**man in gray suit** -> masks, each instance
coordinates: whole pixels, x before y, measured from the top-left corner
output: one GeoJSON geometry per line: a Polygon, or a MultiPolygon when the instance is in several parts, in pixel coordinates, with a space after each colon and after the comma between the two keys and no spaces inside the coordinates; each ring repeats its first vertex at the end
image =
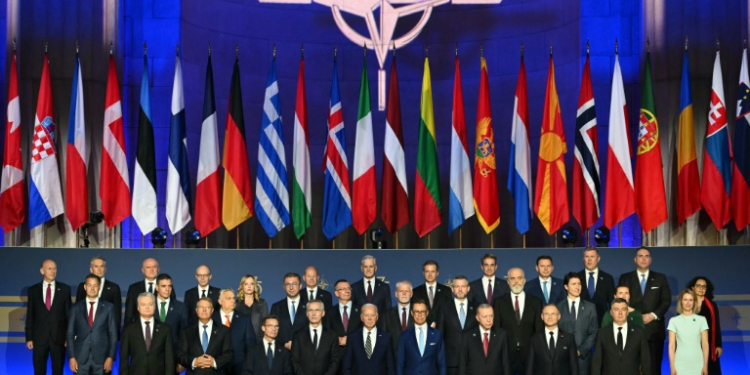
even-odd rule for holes
{"type": "Polygon", "coordinates": [[[576,344],[578,348],[579,370],[579,375],[587,375],[590,373],[591,355],[592,348],[594,345],[598,329],[598,319],[595,305],[590,302],[582,300],[580,296],[582,288],[582,283],[579,275],[574,272],[569,272],[564,279],[564,287],[567,291],[567,297],[557,305],[560,312],[561,318],[558,324],[560,330],[574,334],[576,344]]]}

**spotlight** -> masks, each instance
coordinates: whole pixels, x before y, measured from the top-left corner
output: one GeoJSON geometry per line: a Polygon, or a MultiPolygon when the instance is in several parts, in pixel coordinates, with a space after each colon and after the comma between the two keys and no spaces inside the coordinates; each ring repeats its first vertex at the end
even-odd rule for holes
{"type": "Polygon", "coordinates": [[[166,246],[164,246],[166,242],[167,236],[167,231],[159,227],[158,227],[152,231],[151,238],[152,243],[154,248],[163,248],[166,246]]]}
{"type": "Polygon", "coordinates": [[[197,230],[193,230],[195,231],[190,232],[187,237],[186,240],[187,248],[196,248],[198,247],[201,236],[200,232],[197,230]]]}
{"type": "Polygon", "coordinates": [[[89,213],[89,224],[95,225],[100,223],[102,222],[104,218],[104,214],[100,211],[94,211],[89,213]]]}
{"type": "Polygon", "coordinates": [[[608,247],[608,244],[610,240],[610,231],[607,227],[603,226],[602,226],[594,230],[594,237],[597,243],[598,248],[599,247],[608,247]]]}
{"type": "Polygon", "coordinates": [[[576,245],[577,241],[577,232],[574,227],[570,226],[563,228],[561,235],[564,247],[573,247],[576,245]]]}
{"type": "Polygon", "coordinates": [[[387,243],[383,241],[383,237],[384,235],[382,230],[380,229],[375,229],[370,232],[370,235],[372,243],[372,247],[376,249],[382,249],[387,248],[387,243]]]}

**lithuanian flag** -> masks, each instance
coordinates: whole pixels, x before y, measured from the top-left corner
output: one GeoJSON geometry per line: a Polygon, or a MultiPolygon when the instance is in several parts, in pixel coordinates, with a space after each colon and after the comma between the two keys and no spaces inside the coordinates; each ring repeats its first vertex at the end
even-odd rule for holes
{"type": "Polygon", "coordinates": [[[441,203],[439,187],[439,175],[437,161],[437,153],[431,84],[429,61],[425,57],[420,108],[420,119],[416,177],[415,184],[414,224],[417,234],[422,238],[441,223],[441,203]]]}

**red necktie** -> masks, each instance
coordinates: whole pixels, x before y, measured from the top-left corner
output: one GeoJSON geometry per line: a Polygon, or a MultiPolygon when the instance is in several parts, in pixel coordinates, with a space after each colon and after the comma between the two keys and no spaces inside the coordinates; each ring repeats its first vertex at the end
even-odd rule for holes
{"type": "Polygon", "coordinates": [[[483,346],[485,357],[489,356],[488,355],[488,344],[489,346],[488,333],[486,332],[484,333],[483,346]]]}
{"type": "Polygon", "coordinates": [[[488,281],[487,294],[487,302],[488,304],[492,304],[492,297],[493,293],[492,286],[492,280],[490,279],[489,283],[488,281]]]}
{"type": "Polygon", "coordinates": [[[93,327],[94,311],[94,307],[95,301],[90,301],[90,308],[88,316],[88,322],[90,327],[93,327]]]}
{"type": "Polygon", "coordinates": [[[402,307],[402,314],[401,319],[402,327],[402,331],[406,331],[407,327],[407,319],[405,307],[402,307]]]}
{"type": "Polygon", "coordinates": [[[51,284],[48,284],[46,292],[45,303],[46,307],[48,311],[51,310],[52,299],[51,294],[51,284]]]}
{"type": "Polygon", "coordinates": [[[521,319],[520,314],[520,309],[519,304],[518,297],[516,294],[515,299],[515,315],[517,322],[520,322],[521,319]]]}
{"type": "Polygon", "coordinates": [[[372,303],[373,301],[373,293],[372,288],[371,281],[368,281],[367,298],[368,303],[372,303]]]}
{"type": "Polygon", "coordinates": [[[225,325],[228,327],[231,327],[231,323],[230,316],[231,315],[227,314],[224,316],[226,317],[226,321],[225,325]]]}

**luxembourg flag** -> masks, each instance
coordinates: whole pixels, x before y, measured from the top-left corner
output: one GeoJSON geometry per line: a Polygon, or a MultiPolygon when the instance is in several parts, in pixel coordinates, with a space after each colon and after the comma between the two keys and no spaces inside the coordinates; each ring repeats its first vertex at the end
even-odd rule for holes
{"type": "Polygon", "coordinates": [[[473,192],[471,172],[471,166],[468,156],[468,151],[463,97],[459,61],[456,55],[455,62],[451,142],[450,187],[448,225],[448,232],[451,233],[469,218],[475,214],[473,203],[473,192]]]}
{"type": "Polygon", "coordinates": [[[89,152],[86,142],[86,132],[84,116],[83,89],[79,56],[76,54],[76,63],[73,80],[67,142],[66,173],[66,197],[65,204],[67,216],[73,231],[77,229],[88,221],[88,196],[87,169],[89,152]]]}
{"type": "Polygon", "coordinates": [[[531,182],[531,163],[529,137],[528,105],[526,75],[524,62],[522,56],[516,91],[512,124],[512,128],[509,173],[507,187],[513,195],[515,200],[516,226],[520,234],[525,234],[530,227],[532,205],[531,182]]]}
{"type": "Polygon", "coordinates": [[[183,84],[180,58],[176,57],[175,71],[171,107],[171,117],[169,141],[167,181],[166,192],[166,217],[172,234],[174,235],[184,228],[191,219],[189,203],[190,197],[190,191],[189,187],[190,181],[188,165],[187,144],[186,138],[183,84]]]}
{"type": "Polygon", "coordinates": [[[32,136],[29,196],[29,228],[32,229],[58,216],[64,212],[64,207],[61,190],[54,136],[55,130],[48,57],[45,53],[36,113],[34,131],[32,136]]]}

